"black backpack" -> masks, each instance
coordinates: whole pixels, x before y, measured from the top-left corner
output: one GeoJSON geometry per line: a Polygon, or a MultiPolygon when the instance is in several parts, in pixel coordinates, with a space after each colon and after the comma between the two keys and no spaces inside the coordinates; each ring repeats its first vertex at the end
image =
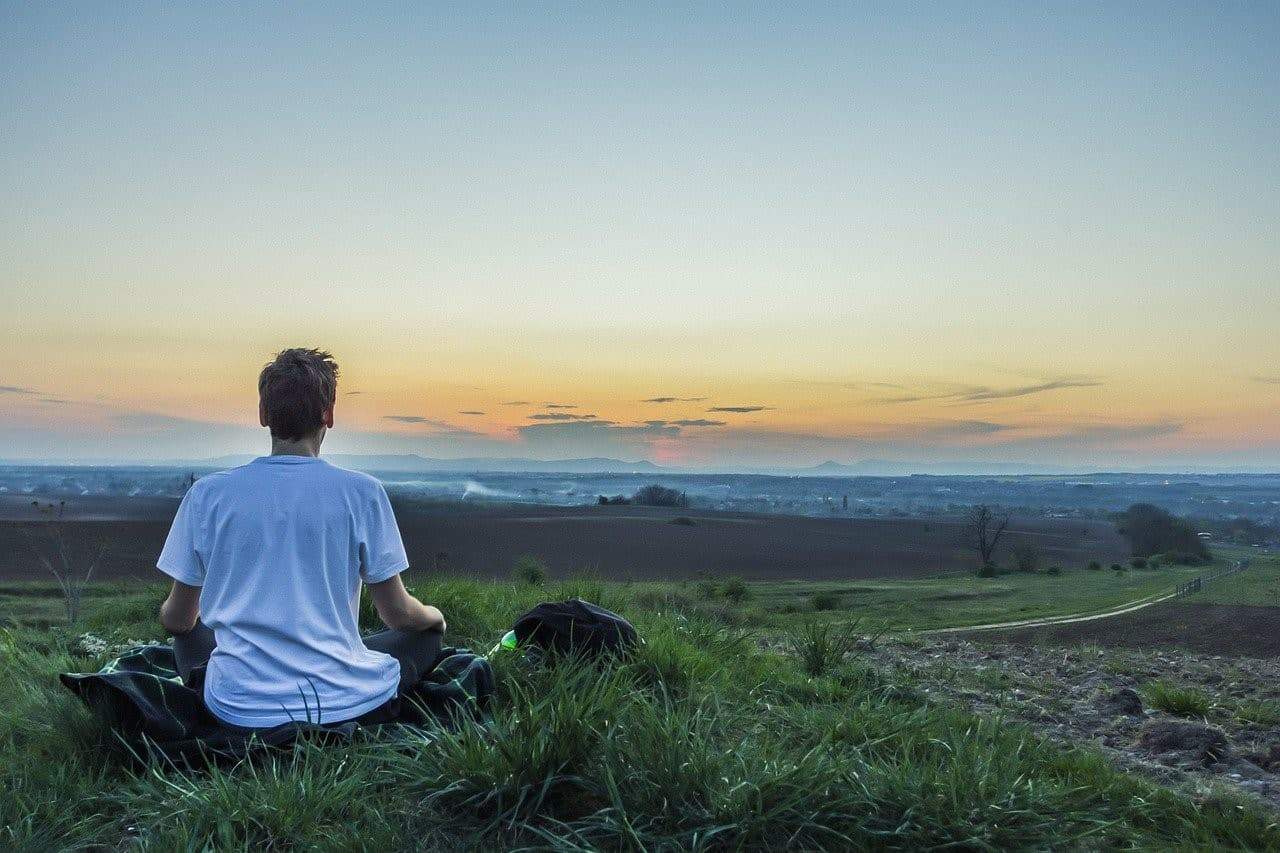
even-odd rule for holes
{"type": "Polygon", "coordinates": [[[541,603],[520,617],[513,627],[518,644],[525,647],[533,646],[549,652],[575,654],[593,657],[608,653],[622,655],[631,651],[640,641],[636,630],[626,619],[606,609],[580,599],[571,599],[566,601],[541,603]]]}

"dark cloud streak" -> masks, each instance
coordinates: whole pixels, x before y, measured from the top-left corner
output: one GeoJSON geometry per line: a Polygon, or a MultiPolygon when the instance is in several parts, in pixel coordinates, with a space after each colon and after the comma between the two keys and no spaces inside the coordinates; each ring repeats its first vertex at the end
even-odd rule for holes
{"type": "Polygon", "coordinates": [[[534,414],[529,416],[530,420],[547,421],[592,421],[597,420],[596,414],[584,414],[580,415],[564,412],[546,412],[534,414]]]}

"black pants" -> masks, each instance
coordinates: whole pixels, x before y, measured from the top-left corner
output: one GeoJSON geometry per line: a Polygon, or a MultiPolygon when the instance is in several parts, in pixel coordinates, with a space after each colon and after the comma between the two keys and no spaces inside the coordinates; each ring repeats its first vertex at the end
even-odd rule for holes
{"type": "MultiPolygon", "coordinates": [[[[361,638],[368,649],[390,655],[399,661],[401,674],[399,693],[403,693],[433,669],[441,650],[442,632],[434,629],[426,631],[407,631],[392,629],[386,629],[361,638]]],[[[199,620],[189,633],[174,636],[175,661],[183,681],[189,683],[192,671],[207,664],[216,645],[214,632],[199,620]]],[[[384,705],[356,719],[363,723],[383,722],[395,716],[399,709],[399,696],[384,705]]]]}

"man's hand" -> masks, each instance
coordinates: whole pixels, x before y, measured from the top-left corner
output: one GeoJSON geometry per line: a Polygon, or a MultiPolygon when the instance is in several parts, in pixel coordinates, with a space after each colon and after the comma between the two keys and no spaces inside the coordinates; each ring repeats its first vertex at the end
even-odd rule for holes
{"type": "Polygon", "coordinates": [[[444,615],[435,607],[425,605],[409,594],[398,574],[387,580],[368,586],[377,614],[389,628],[408,631],[446,630],[444,615]]]}
{"type": "Polygon", "coordinates": [[[194,627],[199,617],[199,604],[201,588],[174,581],[170,594],[162,604],[160,610],[160,623],[167,631],[176,636],[190,632],[194,627]]]}

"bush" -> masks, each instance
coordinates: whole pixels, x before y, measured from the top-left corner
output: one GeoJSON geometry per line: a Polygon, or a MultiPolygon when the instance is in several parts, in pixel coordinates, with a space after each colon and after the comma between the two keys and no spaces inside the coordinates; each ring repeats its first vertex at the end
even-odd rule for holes
{"type": "Polygon", "coordinates": [[[1163,680],[1156,680],[1141,688],[1150,706],[1177,716],[1202,718],[1208,715],[1212,706],[1212,702],[1206,693],[1199,689],[1179,686],[1163,680]]]}
{"type": "Polygon", "coordinates": [[[721,588],[721,593],[723,597],[732,602],[738,604],[745,602],[751,598],[751,591],[745,582],[740,578],[734,577],[726,580],[721,588]]]}
{"type": "Polygon", "coordinates": [[[994,562],[988,561],[979,568],[977,573],[979,577],[986,578],[993,578],[997,576],[999,572],[998,567],[994,562]]]}
{"type": "Polygon", "coordinates": [[[845,657],[855,650],[859,639],[852,626],[838,626],[823,622],[807,621],[794,628],[787,638],[792,651],[799,659],[804,672],[812,677],[821,676],[829,670],[843,663],[845,657]]]}
{"type": "Polygon", "coordinates": [[[696,587],[699,597],[705,600],[710,600],[717,597],[719,590],[717,585],[714,581],[704,579],[698,582],[696,587]]]}
{"type": "Polygon", "coordinates": [[[1089,562],[1087,568],[1090,570],[1098,571],[1102,569],[1102,565],[1098,560],[1094,560],[1089,562]]]}
{"type": "Polygon", "coordinates": [[[1163,563],[1188,566],[1198,566],[1210,562],[1210,558],[1206,555],[1182,551],[1174,551],[1159,555],[1159,559],[1163,563]]]}
{"type": "Polygon", "coordinates": [[[1061,575],[1063,570],[1060,566],[1055,565],[1046,570],[1046,575],[1057,576],[1061,575]]]}
{"type": "Polygon", "coordinates": [[[670,523],[673,524],[683,526],[695,526],[696,524],[695,520],[687,516],[678,516],[671,519],[670,523]]]}
{"type": "Polygon", "coordinates": [[[630,501],[634,504],[643,506],[662,507],[686,508],[690,505],[685,492],[655,484],[640,488],[634,495],[630,501]]]}
{"type": "Polygon", "coordinates": [[[1035,544],[1028,542],[1019,542],[1012,550],[1015,570],[1022,573],[1034,573],[1039,569],[1041,558],[1041,551],[1035,544]]]}
{"type": "Polygon", "coordinates": [[[548,572],[547,567],[540,559],[532,555],[523,555],[516,560],[512,570],[512,577],[517,581],[524,584],[537,586],[543,584],[547,577],[548,572]]]}
{"type": "Polygon", "coordinates": [[[1122,572],[1126,569],[1122,564],[1118,563],[1114,563],[1109,567],[1114,571],[1118,572],[1122,572]]]}
{"type": "Polygon", "coordinates": [[[815,593],[811,598],[811,606],[814,611],[826,611],[835,610],[839,608],[842,602],[842,597],[838,594],[833,592],[815,593]]]}
{"type": "Polygon", "coordinates": [[[1130,561],[1131,566],[1136,569],[1142,569],[1147,568],[1149,562],[1145,559],[1140,557],[1135,557],[1130,561]]]}

